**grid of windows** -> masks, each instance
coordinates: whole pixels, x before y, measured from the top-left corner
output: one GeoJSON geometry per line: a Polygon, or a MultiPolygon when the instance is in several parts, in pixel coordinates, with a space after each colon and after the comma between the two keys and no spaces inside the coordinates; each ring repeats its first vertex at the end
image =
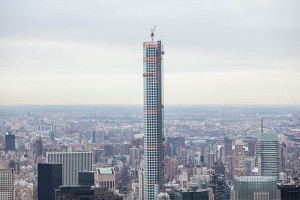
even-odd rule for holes
{"type": "Polygon", "coordinates": [[[55,163],[62,164],[63,176],[62,181],[64,186],[65,185],[77,185],[78,179],[78,171],[82,171],[84,170],[91,171],[92,169],[93,160],[93,156],[92,152],[47,152],[46,154],[48,163],[55,163]]]}
{"type": "Polygon", "coordinates": [[[145,134],[144,139],[144,158],[145,162],[144,171],[144,193],[145,199],[156,199],[157,195],[162,191],[163,183],[163,117],[162,94],[162,46],[160,41],[155,42],[145,42],[144,45],[144,104],[144,130],[145,134]]]}
{"type": "Polygon", "coordinates": [[[13,170],[11,169],[0,169],[0,199],[11,200],[15,199],[14,198],[14,185],[13,174],[13,170]]]}
{"type": "Polygon", "coordinates": [[[268,197],[267,199],[277,199],[277,177],[275,176],[242,176],[234,179],[234,185],[235,195],[236,199],[240,199],[249,200],[258,199],[262,200],[265,199],[267,193],[268,197]]]}
{"type": "Polygon", "coordinates": [[[279,167],[278,152],[278,138],[277,134],[260,134],[258,137],[257,149],[258,157],[258,163],[259,175],[264,176],[278,176],[279,167]]]}

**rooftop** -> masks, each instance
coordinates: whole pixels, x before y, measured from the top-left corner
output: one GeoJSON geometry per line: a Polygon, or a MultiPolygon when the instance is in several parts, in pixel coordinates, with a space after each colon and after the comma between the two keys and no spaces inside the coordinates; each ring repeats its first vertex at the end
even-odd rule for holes
{"type": "Polygon", "coordinates": [[[114,174],[114,172],[113,168],[98,168],[97,170],[98,174],[114,174]]]}

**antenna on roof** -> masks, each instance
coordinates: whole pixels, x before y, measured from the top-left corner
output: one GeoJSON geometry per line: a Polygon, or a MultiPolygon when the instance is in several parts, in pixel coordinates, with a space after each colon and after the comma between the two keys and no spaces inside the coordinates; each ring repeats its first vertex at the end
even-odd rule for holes
{"type": "Polygon", "coordinates": [[[151,36],[150,34],[152,41],[153,43],[154,38],[154,34],[156,26],[156,24],[152,30],[151,28],[151,36]]]}

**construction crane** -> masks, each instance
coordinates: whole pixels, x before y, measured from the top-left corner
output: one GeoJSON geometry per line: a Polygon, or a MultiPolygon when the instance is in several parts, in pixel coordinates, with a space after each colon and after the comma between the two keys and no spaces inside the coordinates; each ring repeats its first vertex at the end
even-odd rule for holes
{"type": "Polygon", "coordinates": [[[153,43],[154,38],[154,34],[156,26],[156,24],[152,30],[151,28],[151,37],[153,43]]]}

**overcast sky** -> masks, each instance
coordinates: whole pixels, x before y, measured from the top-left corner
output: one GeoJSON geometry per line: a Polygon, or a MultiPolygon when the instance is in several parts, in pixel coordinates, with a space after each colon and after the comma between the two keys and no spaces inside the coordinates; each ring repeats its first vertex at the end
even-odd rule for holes
{"type": "Polygon", "coordinates": [[[249,1],[209,0],[154,0],[148,1],[136,0],[0,0],[0,105],[15,104],[143,104],[143,86],[142,43],[150,39],[150,30],[156,25],[155,38],[163,41],[165,53],[164,60],[164,89],[165,104],[300,104],[300,0],[253,0],[249,1]]]}

